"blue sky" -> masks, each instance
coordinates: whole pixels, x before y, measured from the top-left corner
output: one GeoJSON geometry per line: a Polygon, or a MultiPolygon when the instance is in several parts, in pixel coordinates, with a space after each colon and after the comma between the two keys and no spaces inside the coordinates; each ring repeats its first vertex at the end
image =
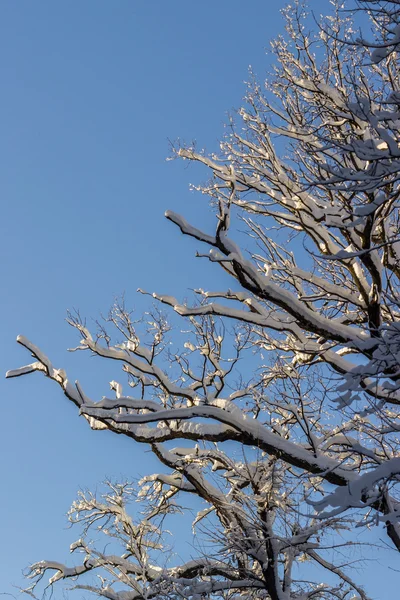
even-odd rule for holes
{"type": "MultiPolygon", "coordinates": [[[[86,0],[82,2],[36,2],[3,0],[0,4],[0,49],[2,74],[0,168],[2,211],[0,244],[3,291],[1,297],[2,343],[0,347],[1,372],[29,362],[29,357],[13,340],[22,332],[48,353],[56,366],[68,368],[73,378],[79,378],[92,396],[102,396],[116,372],[99,362],[65,352],[78,341],[64,321],[67,309],[77,308],[90,319],[106,313],[115,296],[124,292],[127,303],[142,313],[149,300],[136,294],[137,287],[184,297],[192,287],[212,287],[218,270],[194,257],[195,243],[185,239],[162,215],[167,208],[183,213],[188,219],[211,229],[214,223],[205,199],[190,193],[188,183],[200,181],[204,173],[181,162],[165,162],[169,152],[168,139],[198,140],[200,146],[216,150],[228,110],[241,105],[249,63],[261,77],[269,63],[264,51],[270,38],[283,28],[279,12],[284,3],[264,0],[218,2],[206,0],[199,2],[152,0],[86,0]]],[[[16,593],[12,585],[22,585],[21,569],[34,560],[66,557],[66,547],[77,535],[66,530],[65,514],[79,487],[93,487],[107,476],[136,476],[157,468],[148,453],[116,435],[92,432],[55,387],[38,375],[11,381],[0,380],[2,405],[1,468],[3,489],[0,498],[3,555],[0,561],[0,592],[16,593]]],[[[389,585],[394,573],[384,570],[389,585]]]]}

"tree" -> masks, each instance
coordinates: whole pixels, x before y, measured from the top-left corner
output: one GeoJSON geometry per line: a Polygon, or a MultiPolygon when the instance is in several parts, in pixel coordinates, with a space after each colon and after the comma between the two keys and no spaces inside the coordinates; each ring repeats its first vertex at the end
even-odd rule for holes
{"type": "Polygon", "coordinates": [[[350,540],[355,526],[383,523],[393,546],[400,550],[398,482],[400,477],[399,432],[399,216],[398,212],[400,140],[398,38],[400,11],[398,0],[384,3],[366,0],[358,6],[371,17],[372,41],[356,36],[353,21],[360,13],[342,13],[338,3],[333,14],[322,19],[315,34],[310,31],[309,18],[300,4],[285,10],[286,34],[271,44],[277,62],[265,90],[252,78],[238,124],[232,118],[219,155],[209,155],[190,146],[174,147],[176,156],[205,165],[211,179],[197,189],[210,198],[216,214],[216,232],[207,234],[168,210],[165,216],[183,232],[211,249],[204,256],[234,278],[231,290],[196,290],[198,301],[190,305],[167,295],[152,295],[183,318],[184,330],[171,341],[170,324],[158,307],[140,325],[121,302],[114,305],[107,323],[93,336],[78,314],[68,319],[82,337],[78,348],[120,363],[135,395],[124,395],[120,382],[110,382],[116,397],[94,401],[41,351],[23,336],[17,341],[32,353],[36,362],[7,373],[10,378],[38,371],[57,383],[94,429],[112,430],[150,448],[162,466],[160,473],[145,476],[137,485],[110,483],[103,497],[83,493],[71,507],[70,521],[83,524],[83,537],[71,548],[84,556],[75,568],[48,560],[32,565],[30,594],[48,570],[54,574],[49,583],[77,578],[76,586],[112,600],[202,598],[291,600],[369,598],[350,572],[352,541],[339,565],[333,549],[350,540]],[[187,562],[175,566],[165,561],[164,523],[193,496],[200,510],[194,521],[206,546],[187,562]],[[107,554],[90,543],[90,531],[95,527],[119,545],[119,553],[107,554]],[[145,511],[136,523],[126,507],[132,497],[142,499],[145,511]],[[304,561],[311,561],[318,571],[301,568],[304,561]],[[91,570],[100,576],[92,581],[84,577],[91,570]],[[321,569],[329,572],[326,584],[321,582],[321,569]]]}

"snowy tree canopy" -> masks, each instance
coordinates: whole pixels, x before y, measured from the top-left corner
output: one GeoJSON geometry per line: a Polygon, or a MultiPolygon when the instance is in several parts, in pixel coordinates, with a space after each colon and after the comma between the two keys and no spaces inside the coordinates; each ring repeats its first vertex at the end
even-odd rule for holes
{"type": "Polygon", "coordinates": [[[156,310],[141,326],[119,303],[112,309],[108,324],[98,332],[90,332],[80,317],[69,318],[81,337],[79,348],[120,364],[133,393],[127,396],[121,383],[112,381],[113,398],[92,399],[40,350],[21,335],[17,341],[34,356],[33,364],[8,372],[8,378],[39,371],[57,383],[94,429],[108,429],[149,447],[163,466],[162,472],[145,476],[136,486],[111,484],[103,497],[83,493],[71,507],[70,520],[83,525],[83,537],[71,548],[81,559],[74,568],[48,560],[31,565],[32,592],[45,573],[51,582],[74,580],[73,586],[112,600],[174,599],[366,600],[369,596],[350,571],[350,543],[339,558],[331,550],[342,546],[356,526],[380,525],[386,529],[389,543],[400,551],[399,505],[400,353],[399,289],[400,267],[399,207],[400,171],[399,2],[363,1],[353,15],[336,4],[334,14],[321,19],[318,28],[298,4],[285,10],[286,33],[271,44],[276,66],[263,87],[251,77],[244,106],[229,124],[218,154],[210,154],[185,145],[174,147],[175,156],[203,164],[210,180],[195,188],[209,198],[216,216],[216,230],[204,233],[170,210],[165,215],[186,235],[199,241],[199,255],[232,276],[232,290],[198,290],[192,305],[155,292],[153,298],[182,317],[181,349],[170,344],[170,327],[164,313],[156,310]],[[170,565],[162,558],[167,548],[164,527],[170,515],[185,511],[186,498],[196,497],[202,506],[193,523],[207,542],[189,562],[170,565]],[[107,554],[89,540],[92,528],[120,544],[120,554],[107,554]],[[370,12],[372,35],[357,36],[357,17],[370,12]],[[137,521],[128,513],[127,502],[133,497],[143,501],[143,517],[137,521]]]}

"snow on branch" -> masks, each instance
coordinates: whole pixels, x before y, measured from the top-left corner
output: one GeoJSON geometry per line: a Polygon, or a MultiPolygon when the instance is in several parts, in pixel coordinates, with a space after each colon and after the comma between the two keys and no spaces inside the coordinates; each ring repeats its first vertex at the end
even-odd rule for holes
{"type": "Polygon", "coordinates": [[[216,270],[221,268],[233,279],[230,290],[195,289],[195,299],[184,302],[169,294],[151,294],[156,305],[139,320],[118,301],[93,335],[77,315],[67,321],[80,334],[79,348],[120,368],[125,385],[116,376],[105,396],[97,402],[24,336],[17,340],[33,357],[32,363],[6,373],[10,379],[39,371],[57,383],[94,429],[108,429],[147,447],[160,464],[160,473],[147,473],[136,483],[107,484],[103,496],[81,494],[69,512],[70,521],[83,532],[72,549],[78,558],[73,568],[56,561],[40,561],[31,566],[31,595],[49,574],[50,585],[73,580],[75,587],[112,600],[177,599],[292,600],[370,598],[350,573],[350,556],[340,565],[336,548],[345,553],[338,531],[382,523],[393,546],[400,551],[399,501],[400,456],[400,241],[400,101],[398,51],[399,2],[359,1],[359,8],[368,9],[372,25],[372,40],[354,39],[358,13],[342,13],[340,2],[333,2],[332,13],[322,18],[315,32],[307,33],[311,22],[298,2],[283,11],[287,33],[271,44],[276,63],[264,87],[250,74],[245,104],[232,119],[218,152],[210,155],[180,146],[177,156],[203,165],[209,181],[194,188],[209,197],[215,214],[215,230],[205,233],[171,210],[165,216],[186,235],[212,247],[206,256],[216,270]],[[180,561],[166,541],[169,523],[180,514],[193,515],[192,525],[196,535],[192,555],[180,561]],[[312,561],[317,584],[301,569],[303,561],[312,561]],[[107,553],[98,536],[112,542],[112,553],[107,553]],[[140,512],[127,507],[132,498],[140,502],[140,512]],[[173,326],[161,307],[172,313],[173,326]]]}

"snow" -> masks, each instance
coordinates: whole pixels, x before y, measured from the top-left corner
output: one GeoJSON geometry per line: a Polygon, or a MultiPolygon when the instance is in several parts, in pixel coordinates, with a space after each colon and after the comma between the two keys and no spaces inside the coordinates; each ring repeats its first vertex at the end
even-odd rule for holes
{"type": "MultiPolygon", "coordinates": [[[[104,556],[89,545],[74,548],[87,554],[80,565],[72,568],[53,561],[34,563],[32,576],[34,581],[50,570],[52,583],[107,566],[117,584],[77,585],[113,600],[135,600],[153,594],[199,600],[201,596],[231,593],[233,598],[305,599],[339,590],[343,598],[351,593],[365,600],[366,594],[337,563],[329,563],[322,553],[327,539],[335,540],[341,527],[356,527],[360,513],[363,524],[384,523],[391,542],[400,550],[398,487],[400,479],[400,382],[400,335],[398,203],[400,162],[399,90],[379,71],[400,42],[400,25],[395,22],[382,43],[359,40],[342,65],[333,54],[322,64],[310,58],[308,41],[294,8],[287,11],[289,43],[279,38],[272,47],[280,62],[267,94],[250,84],[247,107],[240,111],[244,132],[232,124],[218,157],[181,147],[178,155],[207,167],[212,181],[195,188],[212,197],[217,216],[214,232],[204,232],[170,210],[164,214],[184,234],[212,247],[206,255],[216,271],[221,268],[233,278],[231,289],[217,291],[198,289],[200,304],[192,306],[170,294],[153,293],[153,298],[181,315],[185,337],[179,350],[147,337],[106,345],[80,323],[70,322],[82,335],[81,348],[111,361],[134,379],[133,396],[126,396],[118,380],[110,382],[115,398],[106,396],[96,402],[31,342],[20,335],[17,341],[34,356],[34,363],[7,372],[7,377],[18,377],[39,371],[59,385],[93,429],[109,429],[151,449],[162,466],[162,472],[144,476],[136,497],[145,507],[135,523],[124,513],[122,500],[113,496],[97,504],[93,498],[82,501],[82,512],[97,525],[97,511],[107,515],[109,530],[96,530],[122,543],[121,555],[104,556]],[[170,568],[153,565],[152,550],[165,548],[163,538],[156,535],[170,511],[185,510],[187,496],[199,499],[194,524],[201,520],[221,561],[197,557],[170,568]],[[338,586],[302,584],[294,588],[290,570],[305,558],[339,578],[338,586]],[[375,67],[357,62],[363,46],[375,67]],[[287,143],[283,159],[275,136],[287,143]],[[134,551],[127,543],[126,531],[133,531],[134,551]],[[245,241],[236,231],[239,227],[249,234],[245,241]]],[[[333,40],[318,35],[314,41],[331,53],[333,40]]]]}

